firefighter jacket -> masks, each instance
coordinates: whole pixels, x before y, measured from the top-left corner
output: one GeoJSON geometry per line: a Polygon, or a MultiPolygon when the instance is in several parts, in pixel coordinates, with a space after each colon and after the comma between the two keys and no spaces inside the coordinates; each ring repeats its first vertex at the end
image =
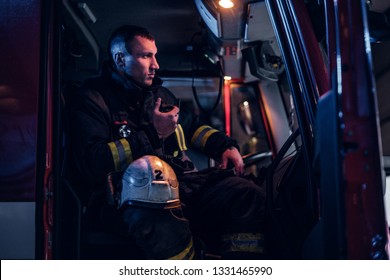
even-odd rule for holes
{"type": "MultiPolygon", "coordinates": [[[[158,136],[151,122],[152,114],[156,99],[161,96],[162,103],[176,105],[178,101],[171,91],[162,86],[161,78],[155,77],[152,85],[148,88],[141,88],[128,77],[122,77],[106,63],[100,76],[86,80],[79,91],[72,93],[70,104],[70,132],[72,156],[79,178],[91,187],[93,186],[99,188],[104,185],[107,175],[113,171],[124,171],[132,161],[146,154],[160,156],[169,163],[175,165],[175,162],[184,163],[184,169],[191,167],[183,158],[184,151],[190,148],[197,149],[209,157],[218,160],[227,148],[233,146],[238,147],[235,141],[228,137],[222,132],[200,122],[199,118],[186,108],[181,105],[179,116],[178,126],[175,132],[163,141],[158,136]]],[[[172,166],[176,172],[180,173],[177,166],[172,166]]]]}

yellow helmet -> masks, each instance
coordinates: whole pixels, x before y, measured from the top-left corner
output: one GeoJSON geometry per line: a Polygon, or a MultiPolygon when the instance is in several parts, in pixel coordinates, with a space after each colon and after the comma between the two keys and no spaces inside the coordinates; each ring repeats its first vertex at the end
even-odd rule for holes
{"type": "Polygon", "coordinates": [[[123,174],[122,181],[122,188],[120,198],[119,207],[126,205],[137,205],[152,208],[162,208],[167,209],[180,207],[179,192],[179,184],[175,173],[169,164],[155,156],[148,155],[140,158],[131,163],[123,174]]]}

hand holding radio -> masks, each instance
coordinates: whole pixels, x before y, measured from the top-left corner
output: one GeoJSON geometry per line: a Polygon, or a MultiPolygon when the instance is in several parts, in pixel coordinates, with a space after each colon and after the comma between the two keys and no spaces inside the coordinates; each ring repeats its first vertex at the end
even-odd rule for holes
{"type": "Polygon", "coordinates": [[[163,103],[161,99],[162,98],[158,98],[155,103],[153,114],[153,125],[155,128],[159,137],[164,139],[171,135],[175,130],[177,126],[179,115],[180,108],[177,106],[163,103]]]}

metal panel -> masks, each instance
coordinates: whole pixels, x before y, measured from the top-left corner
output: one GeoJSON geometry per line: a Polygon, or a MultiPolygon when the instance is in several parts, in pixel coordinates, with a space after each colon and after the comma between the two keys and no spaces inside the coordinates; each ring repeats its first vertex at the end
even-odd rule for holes
{"type": "Polygon", "coordinates": [[[35,202],[4,202],[0,204],[0,226],[1,230],[0,241],[0,259],[35,259],[35,202]]]}

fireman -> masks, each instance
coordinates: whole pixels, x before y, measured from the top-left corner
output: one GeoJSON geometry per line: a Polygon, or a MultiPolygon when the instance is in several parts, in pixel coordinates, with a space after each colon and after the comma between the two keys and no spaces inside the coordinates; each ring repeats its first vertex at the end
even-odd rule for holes
{"type": "Polygon", "coordinates": [[[177,98],[166,88],[162,86],[162,80],[155,74],[159,67],[156,58],[157,49],[154,38],[146,29],[136,26],[125,25],[113,32],[108,44],[109,63],[104,64],[101,75],[86,80],[80,90],[74,93],[68,101],[70,105],[70,130],[74,175],[85,188],[86,197],[90,198],[89,208],[100,207],[104,202],[98,199],[100,194],[105,194],[106,178],[109,173],[115,171],[122,172],[138,159],[146,155],[157,156],[172,167],[180,183],[181,204],[185,205],[184,209],[172,208],[171,212],[183,212],[185,217],[176,219],[184,222],[176,228],[172,226],[157,230],[157,225],[172,217],[163,217],[150,215],[155,209],[132,204],[121,212],[121,220],[128,229],[129,238],[136,236],[137,244],[144,244],[143,248],[145,257],[158,259],[179,256],[192,257],[183,253],[192,250],[187,225],[187,217],[192,234],[200,237],[209,249],[225,258],[264,258],[264,222],[265,192],[261,187],[242,177],[244,169],[243,161],[235,141],[222,132],[200,122],[199,118],[184,106],[180,106],[177,98]],[[182,253],[160,250],[156,243],[154,248],[141,242],[141,238],[173,238],[178,235],[175,231],[182,232],[183,239],[179,241],[182,253]],[[196,171],[192,162],[186,154],[188,148],[196,149],[219,162],[219,168],[196,171]],[[131,226],[133,222],[149,223],[151,228],[146,232],[142,231],[134,233],[135,228],[131,226]],[[234,168],[227,169],[229,162],[234,168]]]}

